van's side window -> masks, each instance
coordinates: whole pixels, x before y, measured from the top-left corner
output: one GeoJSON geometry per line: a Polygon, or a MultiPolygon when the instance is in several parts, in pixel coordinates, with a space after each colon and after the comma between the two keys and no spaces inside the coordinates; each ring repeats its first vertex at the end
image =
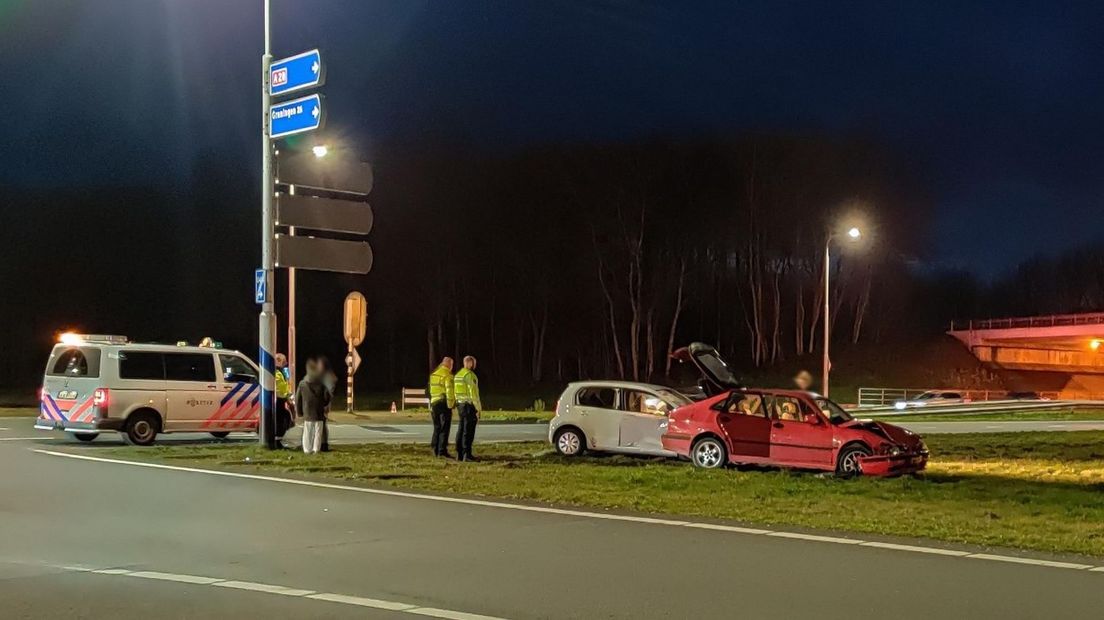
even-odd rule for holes
{"type": "Polygon", "coordinates": [[[214,382],[216,377],[213,354],[184,353],[167,353],[164,358],[166,379],[170,381],[187,381],[214,382]]]}
{"type": "Polygon", "coordinates": [[[163,357],[163,353],[143,351],[132,351],[122,350],[119,355],[119,375],[120,379],[157,380],[164,380],[165,376],[163,357]]]}
{"type": "Polygon", "coordinates": [[[256,371],[244,360],[236,355],[220,354],[219,357],[223,370],[223,380],[242,380],[248,377],[252,382],[256,382],[256,371]]]}

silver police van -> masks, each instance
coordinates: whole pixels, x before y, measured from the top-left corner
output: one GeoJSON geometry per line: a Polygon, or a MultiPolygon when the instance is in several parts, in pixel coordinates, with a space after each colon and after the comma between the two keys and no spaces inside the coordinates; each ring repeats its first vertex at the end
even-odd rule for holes
{"type": "Polygon", "coordinates": [[[103,431],[119,431],[135,445],[151,445],[159,433],[204,432],[223,438],[233,431],[257,432],[260,410],[259,369],[243,353],[207,346],[197,346],[131,343],[124,336],[67,334],[63,335],[50,353],[40,394],[40,409],[35,428],[42,430],[63,430],[83,441],[92,441],[103,431]]]}

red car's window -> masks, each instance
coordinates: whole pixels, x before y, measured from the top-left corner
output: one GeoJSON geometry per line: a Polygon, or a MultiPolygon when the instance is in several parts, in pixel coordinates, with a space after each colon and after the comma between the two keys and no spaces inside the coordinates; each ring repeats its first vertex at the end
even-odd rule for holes
{"type": "Polygon", "coordinates": [[[763,417],[767,417],[766,409],[764,406],[762,396],[757,394],[745,394],[734,397],[728,402],[727,413],[763,417]]]}

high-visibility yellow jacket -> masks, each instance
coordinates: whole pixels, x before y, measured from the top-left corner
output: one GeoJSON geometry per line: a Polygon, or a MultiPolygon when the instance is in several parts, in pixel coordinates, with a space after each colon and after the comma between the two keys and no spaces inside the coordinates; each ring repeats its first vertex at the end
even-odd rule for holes
{"type": "Polygon", "coordinates": [[[285,371],[284,369],[277,368],[274,374],[275,376],[275,390],[277,398],[284,399],[288,399],[291,395],[291,391],[285,371]]]}
{"type": "Polygon", "coordinates": [[[455,390],[452,372],[446,367],[441,365],[429,376],[428,391],[431,405],[445,398],[449,408],[455,407],[455,390]]]}
{"type": "Polygon", "coordinates": [[[455,398],[458,403],[470,403],[474,405],[477,412],[482,410],[477,377],[473,371],[467,368],[463,368],[454,376],[455,394],[455,398]]]}

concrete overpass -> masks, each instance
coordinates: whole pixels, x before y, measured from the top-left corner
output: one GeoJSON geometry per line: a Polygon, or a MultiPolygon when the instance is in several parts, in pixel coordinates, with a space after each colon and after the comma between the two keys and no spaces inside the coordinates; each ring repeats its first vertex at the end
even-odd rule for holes
{"type": "Polygon", "coordinates": [[[948,333],[965,345],[976,358],[999,375],[1009,390],[1022,391],[1059,392],[1062,398],[1104,398],[1104,313],[1090,313],[994,319],[953,323],[948,333]]]}

